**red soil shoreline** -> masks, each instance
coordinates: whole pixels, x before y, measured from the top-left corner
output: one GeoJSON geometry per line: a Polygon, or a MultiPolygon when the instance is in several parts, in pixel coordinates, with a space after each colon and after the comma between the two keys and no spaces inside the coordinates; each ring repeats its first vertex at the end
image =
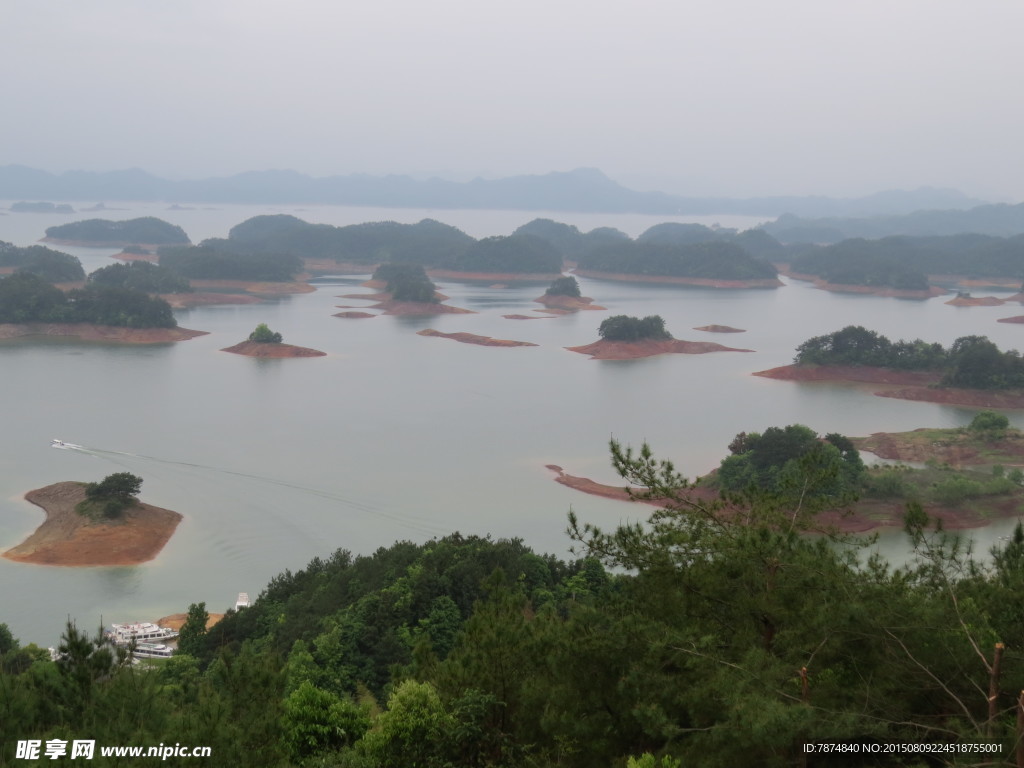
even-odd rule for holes
{"type": "Polygon", "coordinates": [[[114,326],[105,326],[86,324],[54,323],[29,323],[27,324],[0,324],[0,340],[7,340],[24,337],[41,336],[79,339],[86,341],[99,341],[138,344],[150,344],[183,341],[207,334],[208,332],[179,328],[149,328],[137,329],[114,326]]]}
{"type": "MultiPolygon", "coordinates": [[[[826,510],[815,516],[822,530],[832,529],[842,533],[864,533],[881,528],[902,527],[905,509],[902,502],[869,501],[858,503],[859,510],[826,510]]],[[[616,486],[599,483],[591,479],[567,474],[559,465],[550,464],[545,467],[556,473],[554,481],[574,490],[612,500],[641,503],[659,508],[665,507],[667,499],[639,499],[631,497],[625,486],[616,486]]],[[[941,520],[945,529],[967,529],[987,526],[992,520],[975,515],[967,508],[950,508],[929,505],[925,510],[929,516],[941,520]]],[[[713,501],[719,497],[715,489],[699,487],[687,492],[687,497],[697,501],[713,501]]],[[[1006,512],[1006,516],[1017,515],[1015,502],[1006,512]]],[[[642,488],[633,488],[637,493],[642,488]]]]}
{"type": "Polygon", "coordinates": [[[716,279],[642,275],[601,272],[597,271],[576,269],[575,274],[586,277],[624,282],[645,282],[686,285],[701,287],[722,288],[772,288],[781,287],[786,284],[776,278],[751,280],[720,280],[716,279]]]}
{"type": "Polygon", "coordinates": [[[779,380],[807,382],[861,383],[886,385],[884,389],[872,393],[877,396],[943,404],[960,405],[978,408],[992,408],[1011,409],[1024,408],[1024,390],[984,390],[940,387],[936,386],[941,377],[940,373],[924,371],[904,371],[866,366],[811,366],[789,365],[752,373],[752,375],[779,380]]]}
{"type": "Polygon", "coordinates": [[[500,339],[463,332],[449,333],[440,332],[434,329],[429,328],[418,331],[417,335],[450,339],[464,343],[493,347],[534,347],[539,345],[529,342],[500,339]]]}
{"type": "Polygon", "coordinates": [[[575,297],[563,295],[550,295],[546,294],[533,300],[535,302],[542,304],[546,307],[570,311],[587,310],[605,310],[608,308],[593,304],[594,299],[589,297],[575,297]]]}
{"type": "Polygon", "coordinates": [[[792,279],[813,283],[816,288],[832,292],[864,294],[885,297],[915,299],[927,299],[946,294],[948,290],[935,286],[931,286],[926,290],[904,290],[892,288],[830,283],[814,275],[792,272],[780,267],[780,273],[792,279]]]}
{"type": "Polygon", "coordinates": [[[707,326],[695,327],[694,330],[716,333],[740,333],[747,331],[744,329],[740,329],[728,326],[712,324],[707,326]]]}
{"type": "Polygon", "coordinates": [[[45,510],[46,519],[27,539],[2,554],[3,558],[22,563],[76,567],[137,565],[154,559],[170,539],[182,518],[179,513],[141,503],[124,511],[118,520],[109,522],[95,522],[77,513],[76,505],[85,499],[85,487],[83,483],[69,481],[54,484],[25,493],[25,499],[45,510]]]}
{"type": "Polygon", "coordinates": [[[249,341],[245,341],[227,348],[223,348],[221,351],[252,357],[277,359],[319,357],[327,355],[323,351],[281,343],[264,343],[249,341]]]}
{"type": "Polygon", "coordinates": [[[754,350],[732,348],[711,342],[697,342],[673,339],[641,341],[637,342],[609,341],[603,339],[585,346],[565,347],[570,351],[591,355],[592,359],[613,360],[635,359],[671,353],[692,354],[702,354],[721,351],[750,352],[754,350]]]}

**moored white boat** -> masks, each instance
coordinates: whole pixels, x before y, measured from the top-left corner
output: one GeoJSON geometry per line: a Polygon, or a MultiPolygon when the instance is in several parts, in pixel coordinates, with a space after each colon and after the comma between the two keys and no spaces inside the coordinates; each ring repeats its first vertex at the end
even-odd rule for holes
{"type": "Polygon", "coordinates": [[[174,654],[174,649],[169,646],[163,644],[147,643],[138,643],[133,652],[133,656],[137,658],[169,658],[174,654]]]}
{"type": "Polygon", "coordinates": [[[134,641],[138,643],[151,643],[155,641],[171,640],[178,636],[178,631],[147,622],[130,624],[111,624],[112,629],[107,636],[117,645],[127,645],[134,641]]]}

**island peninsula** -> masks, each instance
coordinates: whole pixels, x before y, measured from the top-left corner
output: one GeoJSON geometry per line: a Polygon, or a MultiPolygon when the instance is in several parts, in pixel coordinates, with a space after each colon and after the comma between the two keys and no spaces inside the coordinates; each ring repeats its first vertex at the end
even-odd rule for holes
{"type": "Polygon", "coordinates": [[[26,540],[3,553],[3,557],[13,561],[33,564],[81,567],[137,565],[154,559],[168,542],[183,517],[177,512],[140,503],[126,509],[118,519],[97,521],[79,514],[75,507],[86,499],[86,484],[68,480],[25,493],[25,499],[45,510],[46,519],[26,540]]]}

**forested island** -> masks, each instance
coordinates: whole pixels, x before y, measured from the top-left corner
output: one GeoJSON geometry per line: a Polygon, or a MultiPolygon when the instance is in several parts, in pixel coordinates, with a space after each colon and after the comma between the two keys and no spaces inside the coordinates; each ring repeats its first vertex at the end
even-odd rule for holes
{"type": "Polygon", "coordinates": [[[930,285],[928,276],[957,276],[974,280],[1009,278],[1019,281],[1024,272],[1024,234],[1006,238],[976,234],[925,237],[891,236],[876,240],[850,239],[828,246],[812,245],[791,246],[788,250],[789,271],[795,276],[820,281],[822,287],[841,289],[846,285],[874,289],[891,289],[894,295],[926,297],[945,292],[930,285]]]}
{"type": "Polygon", "coordinates": [[[715,343],[677,340],[666,330],[664,318],[657,315],[640,318],[616,314],[603,320],[598,329],[599,341],[586,345],[566,348],[571,351],[590,355],[592,359],[615,360],[635,359],[670,353],[695,354],[723,351],[748,352],[752,350],[731,348],[715,343]]]}
{"type": "Polygon", "coordinates": [[[533,300],[550,309],[568,312],[583,310],[603,310],[606,308],[594,304],[592,298],[582,296],[578,282],[574,276],[562,276],[554,280],[543,295],[533,300]]]}
{"type": "Polygon", "coordinates": [[[112,247],[139,244],[155,245],[172,244],[188,244],[190,240],[182,228],[154,217],[141,217],[122,221],[114,221],[102,219],[91,219],[47,228],[45,241],[62,244],[112,247]]]}
{"type": "Polygon", "coordinates": [[[989,407],[1024,407],[1024,361],[1017,350],[1002,351],[985,336],[958,337],[948,349],[939,344],[919,340],[893,342],[884,336],[860,326],[847,326],[841,330],[809,339],[798,346],[793,365],[754,373],[770,378],[804,381],[847,381],[899,385],[900,388],[875,392],[882,396],[989,407]]]}
{"type": "MultiPolygon", "coordinates": [[[[130,667],[127,655],[69,623],[54,660],[36,646],[23,646],[0,624],[0,681],[10,706],[0,724],[0,740],[9,745],[28,734],[43,741],[81,732],[101,743],[203,744],[242,768],[439,766],[668,768],[689,765],[802,765],[805,743],[912,744],[914,751],[878,751],[871,764],[907,768],[922,765],[921,754],[977,744],[981,762],[1011,754],[1021,737],[1015,696],[1024,688],[1024,665],[1014,639],[1024,635],[1024,615],[1016,608],[1024,583],[1024,529],[996,547],[990,560],[976,561],[951,532],[941,530],[920,504],[910,503],[901,519],[917,557],[898,570],[868,556],[869,541],[839,533],[821,514],[866,473],[841,435],[818,436],[804,426],[792,425],[737,436],[729,453],[739,479],[763,475],[764,483],[718,496],[689,481],[645,445],[637,452],[612,442],[612,465],[636,498],[664,500],[647,521],[604,530],[569,513],[568,532],[578,558],[567,561],[533,552],[520,541],[452,535],[419,544],[400,542],[364,557],[341,550],[273,578],[251,607],[231,611],[210,627],[205,603],[191,605],[173,659],[156,667],[130,667]],[[145,711],[145,718],[124,718],[124,711],[145,711]]],[[[816,756],[813,765],[850,765],[849,754],[816,756]]],[[[888,494],[897,484],[887,479],[877,491],[888,494]]]]}

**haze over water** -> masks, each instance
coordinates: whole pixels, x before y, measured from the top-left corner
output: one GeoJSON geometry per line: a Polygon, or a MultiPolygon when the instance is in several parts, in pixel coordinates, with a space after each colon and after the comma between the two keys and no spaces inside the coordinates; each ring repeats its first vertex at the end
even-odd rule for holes
{"type": "MultiPolygon", "coordinates": [[[[337,305],[367,305],[338,295],[363,292],[364,275],[318,280],[316,292],[253,305],[200,308],[176,312],[180,326],[211,332],[184,343],[134,347],[52,340],[0,344],[4,414],[0,443],[0,550],[16,545],[42,521],[42,512],[21,499],[25,491],[63,480],[91,481],[121,470],[142,476],[144,501],[179,511],[186,518],[157,560],[138,567],[71,569],[19,564],[0,559],[0,617],[22,641],[54,645],[68,615],[87,629],[101,622],[156,619],[204,600],[211,611],[222,611],[244,590],[254,597],[274,575],[341,547],[365,554],[400,539],[421,540],[454,532],[522,538],[537,550],[567,557],[566,514],[571,506],[583,520],[607,526],[647,516],[651,508],[596,498],[557,485],[545,464],[614,484],[607,453],[609,436],[638,447],[643,440],[691,477],[716,467],[735,433],[800,422],[818,431],[852,435],[966,424],[973,410],[875,397],[865,387],[784,383],[751,376],[751,372],[787,364],[801,340],[856,322],[889,336],[949,343],[967,334],[987,335],[1001,347],[1019,348],[1024,328],[995,321],[1022,312],[1017,306],[958,308],[945,305],[946,298],[914,301],[826,293],[794,280],[778,290],[713,290],[580,279],[582,292],[609,310],[526,321],[504,320],[503,314],[533,314],[545,284],[501,286],[438,280],[450,303],[479,314],[336,319],[337,305]],[[590,343],[608,314],[661,315],[676,338],[711,341],[757,351],[665,356],[635,361],[592,361],[563,347],[590,343]],[[283,334],[284,341],[328,352],[318,359],[256,360],[218,351],[247,337],[260,321],[283,334]],[[534,342],[538,347],[486,348],[415,335],[425,327],[534,342]],[[742,334],[709,334],[692,328],[716,323],[746,329],[742,334]],[[82,451],[53,451],[48,442],[58,437],[87,447],[82,451]]],[[[311,207],[281,210],[313,222],[341,224],[389,219],[412,222],[430,216],[479,237],[507,233],[538,215],[589,228],[614,225],[634,236],[666,217],[477,211],[404,211],[311,207]]],[[[0,215],[0,239],[29,246],[51,225],[94,215],[113,219],[152,214],[183,226],[193,240],[226,235],[231,226],[270,209],[240,206],[176,211],[125,203],[124,210],[68,216],[21,214],[0,215]]],[[[110,263],[113,249],[61,248],[82,258],[87,272],[110,263]]],[[[982,550],[1014,524],[1000,521],[975,534],[982,550]]],[[[883,550],[901,557],[901,536],[883,536],[883,550]]],[[[751,226],[757,221],[713,217],[724,226],[751,226]]],[[[1014,426],[1024,427],[1024,414],[1009,413],[1014,426]]]]}

